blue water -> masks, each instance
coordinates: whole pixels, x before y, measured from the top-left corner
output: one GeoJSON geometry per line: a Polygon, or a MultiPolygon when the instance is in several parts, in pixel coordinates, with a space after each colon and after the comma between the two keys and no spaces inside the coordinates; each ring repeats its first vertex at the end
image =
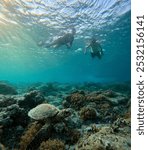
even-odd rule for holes
{"type": "Polygon", "coordinates": [[[130,31],[131,33],[131,21],[130,0],[16,0],[12,1],[6,0],[1,0],[0,3],[0,80],[6,80],[12,82],[54,82],[52,81],[61,82],[114,82],[130,80],[131,48],[130,46],[131,42],[130,31]],[[58,49],[48,48],[43,48],[36,45],[40,41],[50,41],[54,38],[63,34],[69,31],[71,26],[75,27],[76,31],[76,35],[71,49],[67,49],[64,45],[58,49]],[[101,60],[97,58],[92,59],[89,52],[85,56],[82,50],[83,50],[88,41],[94,35],[99,41],[104,51],[104,55],[101,60]]]}

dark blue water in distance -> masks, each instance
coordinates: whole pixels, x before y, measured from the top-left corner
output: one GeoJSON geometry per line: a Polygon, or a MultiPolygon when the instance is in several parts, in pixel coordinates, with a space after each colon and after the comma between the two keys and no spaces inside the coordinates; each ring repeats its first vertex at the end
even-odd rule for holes
{"type": "Polygon", "coordinates": [[[115,82],[130,81],[131,75],[131,39],[130,35],[131,29],[131,21],[130,0],[41,0],[28,1],[22,0],[7,1],[2,0],[0,3],[0,80],[4,80],[15,83],[24,82],[67,82],[65,83],[74,82],[74,83],[81,82],[115,82]],[[76,31],[75,39],[71,49],[67,49],[65,45],[57,49],[40,47],[36,44],[40,41],[51,41],[55,38],[69,32],[71,27],[75,27],[76,31]],[[98,58],[91,58],[89,51],[84,55],[83,50],[92,36],[99,40],[104,52],[104,55],[100,61],[98,58]]]}

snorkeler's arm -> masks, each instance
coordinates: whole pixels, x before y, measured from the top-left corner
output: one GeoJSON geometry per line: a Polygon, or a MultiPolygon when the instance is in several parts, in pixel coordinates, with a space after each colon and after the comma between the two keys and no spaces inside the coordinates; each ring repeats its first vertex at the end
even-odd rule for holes
{"type": "Polygon", "coordinates": [[[69,37],[69,39],[68,43],[64,44],[68,47],[66,48],[71,48],[74,40],[74,39],[73,35],[72,38],[70,34],[70,36],[67,34],[68,35],[67,40],[69,37]]]}
{"type": "Polygon", "coordinates": [[[69,44],[71,49],[73,43],[74,37],[70,42],[69,44]]]}
{"type": "Polygon", "coordinates": [[[57,47],[61,44],[59,44],[60,37],[59,39],[55,39],[57,40],[50,42],[52,43],[46,43],[44,47],[47,48],[49,48],[53,46],[57,47]]]}
{"type": "Polygon", "coordinates": [[[71,48],[72,45],[70,43],[66,43],[67,48],[71,48]]]}
{"type": "Polygon", "coordinates": [[[40,47],[47,48],[48,48],[52,45],[51,44],[41,41],[36,44],[40,47]]]}
{"type": "Polygon", "coordinates": [[[101,55],[104,55],[101,45],[99,44],[101,55]]]}
{"type": "Polygon", "coordinates": [[[88,45],[88,46],[84,48],[84,54],[86,54],[88,48],[90,48],[91,44],[88,45]]]}
{"type": "Polygon", "coordinates": [[[86,54],[87,50],[86,46],[84,49],[84,54],[86,54]]]}

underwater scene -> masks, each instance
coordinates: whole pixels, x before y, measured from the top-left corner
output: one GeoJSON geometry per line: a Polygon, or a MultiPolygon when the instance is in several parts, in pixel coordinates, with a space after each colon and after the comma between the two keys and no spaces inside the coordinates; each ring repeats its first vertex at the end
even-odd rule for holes
{"type": "Polygon", "coordinates": [[[0,150],[131,150],[131,4],[130,0],[12,0],[0,0],[0,150]]]}

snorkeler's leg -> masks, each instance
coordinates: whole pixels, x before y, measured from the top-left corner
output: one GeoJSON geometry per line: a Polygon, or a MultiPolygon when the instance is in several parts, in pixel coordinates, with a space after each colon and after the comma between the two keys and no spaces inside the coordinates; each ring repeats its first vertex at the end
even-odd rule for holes
{"type": "Polygon", "coordinates": [[[56,40],[51,43],[50,46],[54,46],[54,48],[58,48],[62,45],[61,40],[61,38],[60,38],[56,40]]]}
{"type": "Polygon", "coordinates": [[[95,56],[95,54],[91,52],[92,53],[90,53],[92,58],[96,57],[95,56]]]}
{"type": "Polygon", "coordinates": [[[70,43],[66,43],[66,46],[69,50],[71,47],[70,43]]]}
{"type": "Polygon", "coordinates": [[[54,48],[57,49],[62,45],[55,44],[57,45],[54,45],[54,48]]]}
{"type": "Polygon", "coordinates": [[[100,60],[102,57],[99,51],[96,55],[100,60]]]}
{"type": "Polygon", "coordinates": [[[100,52],[101,56],[101,58],[104,54],[104,53],[102,49],[101,50],[101,54],[100,52]]]}
{"type": "Polygon", "coordinates": [[[41,41],[40,41],[36,44],[40,47],[48,48],[52,45],[51,44],[41,41]]]}
{"type": "Polygon", "coordinates": [[[55,45],[55,48],[57,44],[55,40],[54,42],[50,43],[46,43],[45,47],[47,48],[51,48],[50,47],[55,45]]]}

